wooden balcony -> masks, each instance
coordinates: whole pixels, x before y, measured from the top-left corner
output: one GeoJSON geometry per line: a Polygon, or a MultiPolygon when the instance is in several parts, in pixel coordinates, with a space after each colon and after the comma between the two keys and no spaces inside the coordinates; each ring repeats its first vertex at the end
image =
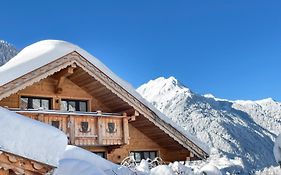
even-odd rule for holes
{"type": "Polygon", "coordinates": [[[112,113],[90,112],[66,112],[51,110],[46,111],[40,110],[27,110],[11,109],[17,113],[28,117],[51,125],[58,128],[64,132],[68,136],[69,140],[69,144],[80,146],[118,146],[129,144],[129,137],[128,118],[125,114],[123,115],[112,113]]]}

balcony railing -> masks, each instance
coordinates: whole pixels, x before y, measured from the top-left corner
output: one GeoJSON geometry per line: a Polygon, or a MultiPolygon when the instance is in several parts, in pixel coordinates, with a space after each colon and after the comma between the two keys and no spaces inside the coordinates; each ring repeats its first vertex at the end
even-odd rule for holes
{"type": "Polygon", "coordinates": [[[123,145],[129,143],[129,139],[128,116],[115,113],[88,112],[73,112],[50,110],[29,110],[13,109],[9,109],[17,113],[36,120],[49,124],[61,130],[68,136],[69,140],[69,144],[80,146],[106,146],[123,145]]]}

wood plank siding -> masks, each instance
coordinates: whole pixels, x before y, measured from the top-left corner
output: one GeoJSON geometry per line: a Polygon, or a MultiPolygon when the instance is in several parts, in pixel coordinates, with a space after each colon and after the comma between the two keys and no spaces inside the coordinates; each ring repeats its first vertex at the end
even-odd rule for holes
{"type": "Polygon", "coordinates": [[[68,136],[69,140],[69,144],[80,146],[99,146],[122,145],[129,142],[129,135],[124,133],[125,129],[128,133],[128,122],[123,121],[128,121],[127,116],[114,116],[90,115],[80,115],[60,113],[59,111],[53,111],[49,113],[45,111],[44,112],[36,111],[26,111],[16,111],[20,114],[36,120],[38,120],[47,124],[52,125],[52,122],[58,122],[58,128],[64,132],[68,136]],[[113,132],[110,132],[108,124],[114,124],[113,132]],[[82,123],[87,123],[87,128],[84,132],[82,128],[82,123]]]}

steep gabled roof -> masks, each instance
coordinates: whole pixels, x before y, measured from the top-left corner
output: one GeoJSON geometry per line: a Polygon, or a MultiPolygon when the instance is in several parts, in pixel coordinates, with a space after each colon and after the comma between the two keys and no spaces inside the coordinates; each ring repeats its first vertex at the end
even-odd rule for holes
{"type": "MultiPolygon", "coordinates": [[[[84,67],[89,66],[88,73],[92,74],[93,69],[96,69],[105,76],[107,76],[110,81],[116,84],[130,95],[134,98],[133,102],[137,103],[141,106],[145,106],[147,109],[145,117],[149,117],[149,120],[156,124],[163,129],[168,128],[165,132],[169,132],[167,134],[174,138],[183,146],[187,148],[196,155],[201,158],[206,158],[209,153],[208,147],[192,135],[188,133],[178,126],[171,120],[163,114],[152,105],[139,95],[131,85],[120,78],[116,75],[100,61],[84,50],[77,46],[70,43],[64,41],[52,40],[44,40],[31,45],[23,49],[18,55],[13,58],[7,63],[1,67],[0,66],[0,99],[12,94],[5,93],[5,92],[1,90],[9,87],[9,84],[11,84],[16,80],[20,78],[27,79],[24,76],[36,70],[41,71],[40,68],[52,63],[56,63],[57,60],[67,55],[72,53],[76,53],[86,59],[88,63],[78,63],[80,64],[84,64],[84,67]]],[[[78,62],[81,60],[73,60],[73,62],[78,62]]],[[[65,66],[61,66],[61,69],[67,67],[65,66]]],[[[36,77],[37,79],[40,80],[40,77],[36,77]]],[[[57,71],[59,70],[54,70],[53,73],[57,71]]],[[[15,93],[16,89],[12,92],[15,93]]]]}

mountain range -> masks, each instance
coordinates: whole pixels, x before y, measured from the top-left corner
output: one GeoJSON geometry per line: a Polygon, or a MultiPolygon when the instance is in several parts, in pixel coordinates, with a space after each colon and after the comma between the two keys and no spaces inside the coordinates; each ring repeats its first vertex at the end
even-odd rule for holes
{"type": "Polygon", "coordinates": [[[207,143],[211,149],[211,155],[209,161],[221,168],[224,173],[229,172],[232,174],[246,174],[262,169],[271,165],[276,165],[273,154],[274,139],[281,129],[281,103],[277,102],[270,98],[257,101],[244,101],[240,100],[234,101],[215,98],[212,94],[202,95],[195,93],[181,83],[174,77],[166,78],[161,77],[140,86],[137,90],[141,95],[167,116],[187,131],[196,136],[203,142],[207,143]]]}

